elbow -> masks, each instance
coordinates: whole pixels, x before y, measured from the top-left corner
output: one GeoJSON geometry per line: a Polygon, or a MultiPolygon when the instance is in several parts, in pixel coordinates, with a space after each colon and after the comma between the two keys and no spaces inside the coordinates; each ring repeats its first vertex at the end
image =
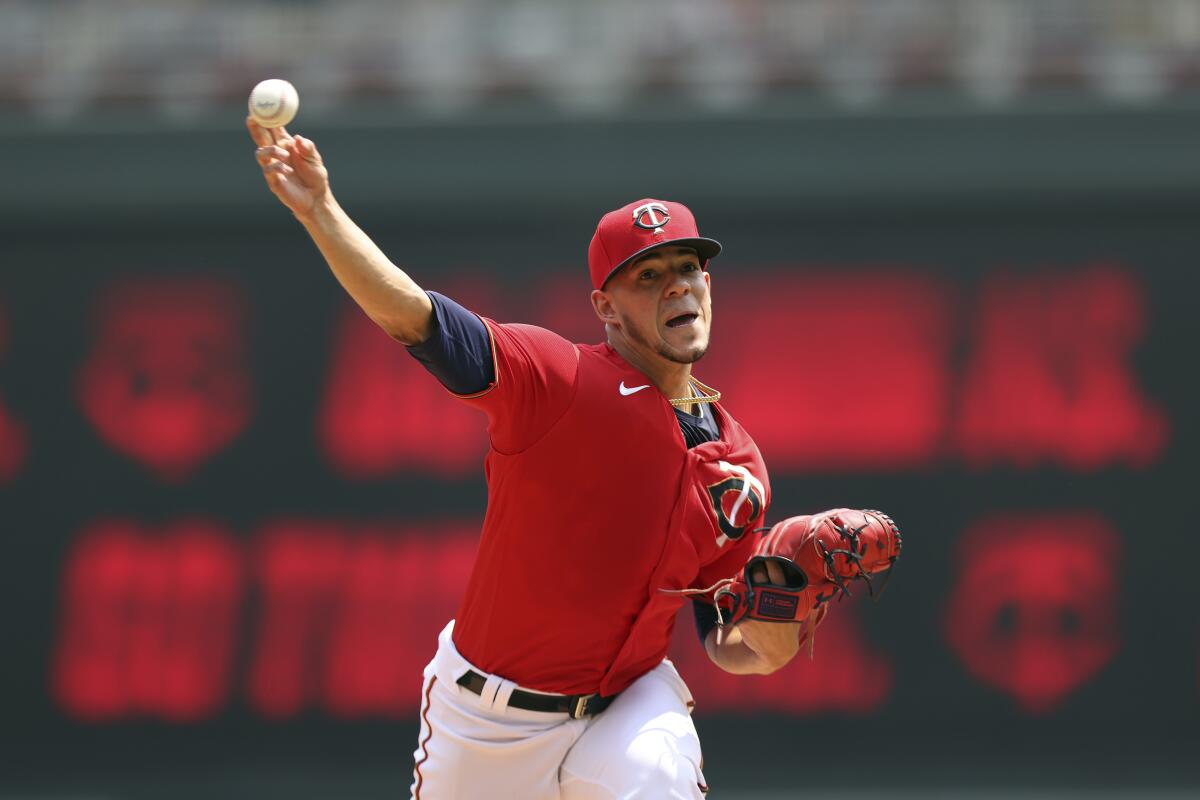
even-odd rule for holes
{"type": "Polygon", "coordinates": [[[389,302],[382,307],[362,308],[369,318],[392,338],[408,346],[412,346],[424,342],[432,335],[435,324],[433,305],[427,294],[421,292],[413,296],[403,296],[395,302],[389,302]]]}
{"type": "Polygon", "coordinates": [[[407,347],[411,347],[420,344],[426,340],[427,336],[423,336],[410,330],[402,330],[394,329],[384,325],[380,325],[388,334],[391,338],[399,342],[407,347]]]}
{"type": "Polygon", "coordinates": [[[427,340],[433,331],[430,319],[426,318],[422,324],[415,325],[410,322],[400,320],[379,318],[372,316],[372,321],[393,339],[407,346],[414,346],[427,340]]]}

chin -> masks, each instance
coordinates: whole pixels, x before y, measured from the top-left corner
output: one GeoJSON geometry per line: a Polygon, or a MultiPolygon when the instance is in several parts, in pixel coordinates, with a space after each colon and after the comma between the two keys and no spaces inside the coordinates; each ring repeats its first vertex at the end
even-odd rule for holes
{"type": "Polygon", "coordinates": [[[688,364],[694,363],[700,360],[705,354],[707,350],[707,344],[695,346],[684,349],[672,348],[664,343],[659,347],[657,351],[660,356],[675,363],[688,364]]]}
{"type": "Polygon", "coordinates": [[[700,360],[705,354],[709,345],[708,331],[703,331],[701,336],[697,336],[692,342],[684,345],[675,345],[664,336],[660,335],[659,343],[656,349],[659,355],[675,363],[690,364],[700,360]]]}

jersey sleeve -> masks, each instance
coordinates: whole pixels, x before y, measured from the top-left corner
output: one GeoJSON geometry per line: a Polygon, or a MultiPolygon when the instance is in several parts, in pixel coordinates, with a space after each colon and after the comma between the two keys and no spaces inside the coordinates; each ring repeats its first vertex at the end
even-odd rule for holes
{"type": "MultiPolygon", "coordinates": [[[[756,547],[760,540],[759,536],[747,533],[723,550],[716,559],[702,566],[695,581],[690,588],[701,589],[709,587],[721,580],[740,575],[745,565],[754,554],[756,547]]],[[[707,601],[711,606],[711,595],[703,596],[702,602],[707,601]]]]}
{"type": "MultiPolygon", "coordinates": [[[[753,556],[759,537],[748,533],[730,546],[713,561],[701,567],[697,578],[689,588],[702,589],[710,587],[721,580],[740,575],[747,561],[753,556]]],[[[693,597],[693,610],[697,633],[702,644],[710,631],[717,625],[718,618],[711,594],[693,597]]]]}
{"type": "Polygon", "coordinates": [[[434,331],[426,341],[407,349],[453,396],[485,412],[489,418],[489,435],[493,449],[506,454],[518,453],[540,439],[563,416],[574,396],[578,367],[578,352],[572,343],[546,329],[524,324],[503,324],[478,316],[437,292],[428,292],[434,307],[434,331]]]}
{"type": "Polygon", "coordinates": [[[573,401],[578,377],[578,352],[573,344],[551,331],[527,324],[501,324],[484,318],[492,345],[495,376],[493,382],[479,392],[458,397],[488,414],[491,446],[500,453],[509,454],[520,452],[536,442],[558,422],[573,401]]]}
{"type": "Polygon", "coordinates": [[[408,352],[452,393],[459,395],[469,395],[482,391],[494,382],[494,364],[490,335],[482,319],[449,298],[436,292],[427,292],[433,306],[433,322],[431,334],[425,341],[408,347],[408,352]]]}

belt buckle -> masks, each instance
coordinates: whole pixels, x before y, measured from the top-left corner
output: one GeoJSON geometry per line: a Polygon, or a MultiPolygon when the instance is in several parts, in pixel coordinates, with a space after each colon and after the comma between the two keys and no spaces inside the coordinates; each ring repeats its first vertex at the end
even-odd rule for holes
{"type": "Polygon", "coordinates": [[[577,696],[571,699],[569,714],[572,719],[581,719],[587,712],[587,708],[588,704],[592,698],[597,697],[595,692],[590,694],[577,696]]]}

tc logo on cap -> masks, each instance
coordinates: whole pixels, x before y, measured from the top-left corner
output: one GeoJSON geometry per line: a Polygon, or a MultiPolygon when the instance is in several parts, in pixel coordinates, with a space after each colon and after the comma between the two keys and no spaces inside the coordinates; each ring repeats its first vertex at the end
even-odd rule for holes
{"type": "Polygon", "coordinates": [[[651,230],[655,233],[663,233],[662,227],[669,222],[671,218],[668,209],[661,203],[651,202],[638,207],[633,212],[633,221],[635,225],[644,229],[651,230]],[[661,218],[657,215],[661,213],[661,218]]]}

